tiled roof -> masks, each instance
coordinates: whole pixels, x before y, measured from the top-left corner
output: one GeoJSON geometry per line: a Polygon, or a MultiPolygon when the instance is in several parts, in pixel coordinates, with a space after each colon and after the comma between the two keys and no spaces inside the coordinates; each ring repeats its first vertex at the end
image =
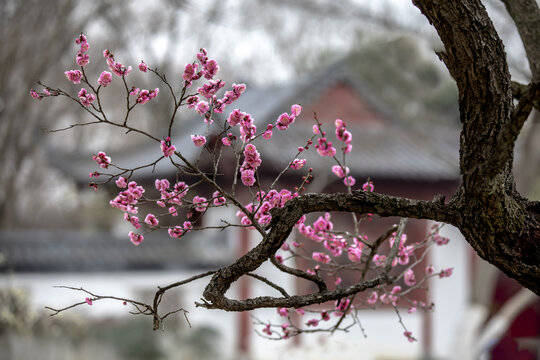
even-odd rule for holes
{"type": "Polygon", "coordinates": [[[208,246],[200,246],[201,239],[197,240],[198,244],[194,245],[194,239],[188,235],[180,239],[173,239],[167,236],[165,232],[157,232],[145,235],[145,240],[138,247],[131,244],[127,236],[119,238],[107,233],[87,233],[75,230],[62,230],[56,231],[42,230],[40,231],[8,231],[0,232],[0,272],[61,272],[65,271],[74,272],[94,272],[107,271],[184,269],[189,268],[207,268],[225,264],[231,258],[230,250],[223,240],[205,239],[208,246]]]}

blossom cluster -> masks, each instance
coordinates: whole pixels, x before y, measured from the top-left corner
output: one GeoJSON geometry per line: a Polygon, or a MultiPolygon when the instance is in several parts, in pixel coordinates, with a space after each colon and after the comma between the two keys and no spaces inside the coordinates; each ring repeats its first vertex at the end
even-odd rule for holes
{"type": "MultiPolygon", "coordinates": [[[[181,94],[178,98],[173,88],[156,70],[149,69],[164,82],[174,98],[175,106],[168,131],[159,135],[149,135],[142,130],[136,129],[159,143],[162,155],[155,162],[133,169],[124,169],[111,162],[111,158],[103,151],[91,157],[101,169],[117,170],[116,174],[101,173],[97,171],[90,173],[91,178],[108,177],[121,189],[109,204],[123,212],[124,220],[136,231],[128,231],[129,240],[135,245],[142,244],[146,232],[165,228],[171,238],[179,239],[194,229],[197,219],[205,214],[210,207],[236,206],[237,223],[227,223],[222,227],[239,226],[264,233],[272,221],[272,210],[284,207],[286,203],[299,196],[312,178],[312,168],[302,177],[300,186],[289,189],[276,190],[275,185],[265,188],[258,180],[258,171],[263,162],[256,141],[272,140],[274,128],[285,132],[302,113],[302,106],[295,104],[258,133],[253,116],[237,108],[231,111],[226,118],[212,115],[222,113],[244,93],[247,87],[243,84],[232,84],[232,88],[225,91],[225,82],[215,77],[219,71],[217,60],[209,59],[206,49],[200,49],[196,56],[197,61],[186,65],[183,72],[181,94]],[[197,162],[192,164],[172,142],[170,137],[176,111],[181,104],[201,115],[207,127],[205,135],[191,134],[191,142],[200,149],[199,154],[209,155],[214,165],[213,173],[203,172],[197,162]],[[155,191],[147,187],[149,191],[131,178],[139,169],[153,167],[166,157],[179,171],[176,180],[172,182],[165,178],[156,178],[154,182],[155,191]],[[230,193],[218,184],[224,165],[219,163],[223,151],[233,153],[236,165],[230,193]],[[234,193],[238,175],[251,199],[246,204],[234,193]],[[139,205],[144,202],[155,204],[156,211],[139,214],[139,205]],[[204,181],[210,188],[211,197],[194,189],[204,181]],[[205,82],[189,95],[184,94],[198,79],[205,82]],[[190,185],[180,179],[183,173],[198,179],[190,185]],[[210,127],[218,125],[219,137],[214,137],[210,127]],[[174,225],[166,227],[164,217],[175,221],[174,225]],[[186,210],[186,219],[178,220],[182,210],[186,210]]],[[[392,274],[394,281],[373,287],[364,294],[339,299],[322,310],[277,308],[278,315],[288,320],[279,325],[265,323],[262,332],[270,337],[276,334],[285,339],[301,332],[301,326],[316,328],[334,318],[339,320],[361,308],[371,308],[385,303],[396,308],[405,304],[412,313],[418,308],[429,310],[433,305],[408,298],[411,291],[420,287],[430,277],[446,278],[453,274],[453,267],[436,271],[432,265],[425,267],[424,254],[429,245],[446,245],[450,240],[438,234],[439,226],[435,226],[428,238],[411,243],[402,229],[388,231],[386,238],[373,241],[359,230],[361,221],[372,214],[352,214],[353,226],[348,230],[342,230],[330,212],[308,215],[301,215],[294,226],[299,237],[284,243],[273,261],[277,267],[284,266],[292,258],[301,258],[306,266],[297,269],[307,278],[316,278],[325,283],[333,279],[329,287],[339,288],[346,285],[347,279],[341,277],[344,272],[351,271],[366,277],[392,274]],[[307,313],[319,315],[301,321],[299,326],[290,316],[295,313],[303,317],[307,313]]],[[[350,168],[346,166],[345,157],[352,149],[352,136],[343,120],[337,118],[334,122],[336,140],[341,143],[342,162],[336,158],[337,149],[327,137],[318,119],[313,128],[313,135],[292,159],[288,159],[284,171],[304,169],[307,159],[297,157],[314,143],[318,155],[335,160],[335,165],[328,168],[345,184],[350,195],[356,183],[350,168]]],[[[100,121],[111,123],[101,109],[100,88],[96,90],[89,81],[83,68],[89,61],[87,37],[82,34],[75,41],[79,45],[76,60],[81,69],[65,71],[65,75],[70,82],[87,84],[89,89],[81,88],[76,97],[69,96],[97,117],[102,114],[100,121]]],[[[133,107],[147,103],[159,94],[159,87],[149,90],[127,85],[126,78],[132,68],[117,62],[110,51],[104,49],[103,53],[110,71],[102,71],[96,83],[104,88],[111,84],[113,75],[123,78],[127,94],[127,111],[124,124],[112,123],[132,131],[126,124],[129,113],[133,107]]],[[[40,100],[45,96],[57,96],[60,92],[44,86],[43,92],[30,91],[31,97],[40,100]]],[[[361,187],[364,192],[374,192],[373,182],[368,180],[361,187]]],[[[148,65],[143,61],[137,66],[142,73],[148,72],[148,65]]],[[[416,340],[410,331],[405,329],[404,336],[410,341],[416,340]]],[[[97,183],[91,183],[91,187],[97,188],[97,183]]],[[[87,299],[90,306],[93,300],[87,299]]]]}

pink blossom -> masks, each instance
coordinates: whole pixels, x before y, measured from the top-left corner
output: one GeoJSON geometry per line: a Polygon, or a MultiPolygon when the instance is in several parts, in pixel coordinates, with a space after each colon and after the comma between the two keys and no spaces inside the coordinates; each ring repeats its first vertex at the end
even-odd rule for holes
{"type": "Polygon", "coordinates": [[[311,319],[306,322],[307,327],[308,326],[312,326],[314,327],[318,326],[319,322],[319,320],[314,318],[315,319],[311,319]]]}
{"type": "Polygon", "coordinates": [[[179,226],[175,226],[174,228],[169,228],[168,232],[170,237],[179,239],[184,233],[184,229],[183,228],[179,226]]]}
{"type": "Polygon", "coordinates": [[[313,260],[324,263],[328,263],[331,261],[330,256],[327,255],[327,254],[320,252],[313,252],[312,256],[313,260]]]}
{"type": "Polygon", "coordinates": [[[107,156],[105,152],[100,151],[97,155],[93,155],[92,158],[101,168],[103,168],[107,169],[111,162],[111,158],[108,156],[107,156]]]}
{"type": "Polygon", "coordinates": [[[453,268],[446,268],[448,269],[444,269],[439,273],[439,277],[441,278],[450,277],[453,273],[453,268]]]}
{"type": "Polygon", "coordinates": [[[306,163],[306,159],[294,159],[290,165],[291,168],[295,170],[298,170],[302,168],[306,163]]]}
{"type": "Polygon", "coordinates": [[[159,223],[159,222],[155,215],[154,215],[150,213],[145,217],[144,223],[145,222],[148,226],[153,227],[157,226],[159,223]]]}
{"type": "Polygon", "coordinates": [[[174,216],[174,217],[178,216],[178,213],[176,207],[172,206],[168,209],[170,215],[174,216]]]}
{"type": "Polygon", "coordinates": [[[312,129],[314,134],[316,135],[320,134],[320,130],[318,125],[314,124],[316,125],[313,125],[312,129]]]}
{"type": "Polygon", "coordinates": [[[297,104],[293,104],[291,108],[291,113],[294,117],[298,117],[300,114],[302,110],[302,107],[299,105],[297,104]]]}
{"type": "Polygon", "coordinates": [[[115,182],[118,188],[123,188],[127,187],[127,182],[125,178],[123,177],[119,177],[115,182]]]}
{"type": "Polygon", "coordinates": [[[194,64],[187,64],[185,67],[182,77],[185,81],[183,85],[187,87],[191,86],[192,82],[192,81],[197,80],[200,76],[201,75],[197,75],[197,72],[198,64],[192,63],[194,64]]]}
{"type": "Polygon", "coordinates": [[[224,196],[220,196],[220,195],[219,191],[215,191],[212,196],[213,196],[214,200],[214,202],[213,200],[214,205],[219,206],[223,205],[226,203],[226,199],[224,196]]]}
{"type": "Polygon", "coordinates": [[[206,209],[208,205],[208,202],[206,198],[196,195],[193,199],[193,204],[196,205],[195,210],[199,212],[204,212],[206,209]]]}
{"type": "Polygon", "coordinates": [[[145,62],[141,60],[141,62],[138,67],[139,67],[139,70],[145,73],[147,72],[148,68],[147,64],[145,62]]]}
{"type": "Polygon", "coordinates": [[[362,250],[361,248],[350,246],[347,250],[348,257],[350,261],[354,262],[358,262],[361,260],[362,250]]]}
{"type": "Polygon", "coordinates": [[[110,72],[104,71],[100,74],[98,81],[99,84],[104,87],[108,86],[112,81],[112,75],[110,72]]]}
{"type": "Polygon", "coordinates": [[[200,114],[205,114],[210,108],[209,103],[205,101],[201,101],[197,103],[196,108],[197,112],[200,114]]]}
{"type": "Polygon", "coordinates": [[[139,222],[139,220],[137,216],[132,216],[127,213],[124,213],[124,219],[128,221],[137,229],[139,229],[141,226],[139,222]]]}
{"type": "Polygon", "coordinates": [[[231,146],[232,143],[229,137],[223,137],[221,140],[223,145],[226,146],[231,146]]]}
{"type": "Polygon", "coordinates": [[[191,135],[191,139],[195,146],[199,147],[203,146],[206,142],[206,137],[202,135],[191,135]]]}
{"type": "Polygon", "coordinates": [[[40,95],[33,89],[30,90],[30,95],[35,99],[40,100],[44,97],[40,95]]]}
{"type": "Polygon", "coordinates": [[[243,170],[245,171],[241,171],[241,177],[242,183],[246,186],[252,186],[254,185],[256,181],[253,170],[243,170]]]}
{"type": "Polygon", "coordinates": [[[373,305],[378,301],[378,293],[375,291],[373,291],[366,301],[368,304],[373,305]]]}
{"type": "Polygon", "coordinates": [[[143,235],[135,233],[132,231],[129,232],[130,241],[136,246],[140,244],[144,239],[143,235]]]}
{"type": "Polygon", "coordinates": [[[335,155],[336,153],[336,149],[332,146],[332,142],[328,142],[326,138],[322,137],[324,138],[319,138],[318,142],[319,143],[315,145],[315,147],[320,156],[327,156],[331,157],[335,155]]]}
{"type": "Polygon", "coordinates": [[[136,86],[133,86],[129,93],[130,96],[134,96],[139,94],[140,89],[135,87],[136,86]]]}
{"type": "Polygon", "coordinates": [[[82,77],[82,72],[79,70],[69,70],[64,73],[69,81],[74,83],[75,84],[80,84],[82,77]]]}
{"type": "Polygon", "coordinates": [[[405,337],[407,337],[407,340],[410,342],[414,342],[418,340],[412,336],[412,332],[410,331],[405,331],[404,334],[405,337]]]}
{"type": "Polygon", "coordinates": [[[270,327],[271,326],[270,324],[266,324],[263,330],[262,331],[268,335],[270,336],[272,335],[272,331],[270,327]]]}
{"type": "Polygon", "coordinates": [[[89,56],[87,53],[80,51],[77,53],[76,60],[77,64],[82,67],[83,66],[87,65],[89,62],[89,56]]]}
{"type": "Polygon", "coordinates": [[[305,310],[301,308],[297,308],[299,309],[296,309],[296,312],[300,315],[302,316],[305,315],[305,310]]]}
{"type": "Polygon", "coordinates": [[[238,109],[234,109],[230,114],[227,120],[228,123],[233,127],[238,125],[245,116],[246,114],[242,112],[238,109]]]}
{"type": "Polygon", "coordinates": [[[81,52],[85,52],[88,51],[89,47],[89,44],[85,35],[81,33],[75,40],[75,43],[81,46],[80,50],[81,52]]]}
{"type": "Polygon", "coordinates": [[[211,79],[216,75],[220,68],[216,60],[211,59],[211,60],[206,61],[203,65],[203,76],[207,79],[211,79]]]}
{"type": "Polygon", "coordinates": [[[89,173],[89,177],[91,178],[96,177],[96,178],[100,176],[100,173],[96,171],[89,173]]]}
{"type": "Polygon", "coordinates": [[[277,308],[277,311],[279,315],[283,317],[287,317],[288,315],[288,309],[286,308],[277,308]]]}
{"type": "Polygon", "coordinates": [[[364,191],[368,192],[372,192],[374,191],[374,187],[373,182],[368,180],[367,182],[362,185],[363,192],[364,191]]]}
{"type": "Polygon", "coordinates": [[[176,150],[176,147],[173,145],[171,145],[171,141],[170,137],[165,138],[167,139],[161,141],[161,150],[163,154],[165,157],[169,157],[173,155],[176,150]]]}
{"type": "Polygon", "coordinates": [[[93,302],[90,298],[86,297],[85,300],[85,302],[89,305],[93,305],[93,302]]]}
{"type": "Polygon", "coordinates": [[[169,189],[170,187],[170,182],[166,179],[156,179],[155,182],[155,187],[157,191],[163,192],[169,189]]]}
{"type": "Polygon", "coordinates": [[[155,88],[154,90],[149,90],[145,89],[141,90],[137,97],[136,102],[139,104],[145,104],[157,96],[159,92],[159,88],[155,88]]]}
{"type": "Polygon", "coordinates": [[[83,106],[87,107],[91,106],[91,105],[95,99],[95,95],[87,92],[88,91],[84,88],[81,88],[81,89],[78,94],[79,101],[80,101],[83,106]]]}
{"type": "Polygon", "coordinates": [[[410,286],[414,286],[416,283],[416,281],[414,273],[412,269],[408,269],[404,274],[404,281],[406,285],[410,286]]]}
{"type": "Polygon", "coordinates": [[[442,246],[448,244],[449,240],[449,238],[441,236],[442,235],[436,234],[433,236],[433,240],[437,245],[442,246]]]}
{"type": "Polygon", "coordinates": [[[333,167],[332,165],[332,172],[337,176],[340,178],[344,178],[349,172],[349,168],[338,165],[334,165],[333,167]]]}
{"type": "Polygon", "coordinates": [[[343,179],[344,184],[347,186],[354,186],[356,182],[355,178],[351,176],[347,176],[347,177],[343,179]]]}
{"type": "Polygon", "coordinates": [[[426,268],[426,270],[425,270],[427,275],[430,275],[434,273],[434,267],[432,265],[428,265],[426,268]]]}
{"type": "Polygon", "coordinates": [[[342,279],[341,277],[337,277],[334,282],[336,286],[340,284],[341,284],[342,280],[342,279]]]}
{"type": "Polygon", "coordinates": [[[410,314],[411,314],[415,312],[416,312],[417,308],[415,307],[411,307],[406,311],[410,314]]]}
{"type": "Polygon", "coordinates": [[[280,115],[277,121],[276,126],[279,130],[285,130],[295,121],[295,117],[286,113],[284,113],[280,115]]]}

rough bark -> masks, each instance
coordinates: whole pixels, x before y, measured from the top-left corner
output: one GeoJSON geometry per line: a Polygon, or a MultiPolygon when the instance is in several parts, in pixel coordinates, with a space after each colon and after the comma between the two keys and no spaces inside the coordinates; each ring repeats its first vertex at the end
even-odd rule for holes
{"type": "Polygon", "coordinates": [[[375,278],[338,291],[328,291],[322,287],[316,294],[276,298],[262,297],[245,300],[230,300],[225,295],[231,284],[243,275],[254,270],[275,254],[290,233],[295,223],[303,214],[320,211],[338,211],[429,219],[451,224],[459,228],[466,239],[482,258],[493,264],[540,296],[540,203],[527,200],[516,191],[512,171],[514,145],[523,125],[540,96],[538,77],[539,25],[532,31],[527,28],[540,22],[540,12],[534,0],[523,1],[517,7],[512,0],[505,3],[521,34],[530,60],[533,79],[526,87],[519,86],[519,103],[514,107],[512,88],[504,47],[485,9],[479,0],[448,1],[444,0],[412,0],[436,29],[446,49],[438,54],[456,81],[459,91],[459,105],[462,128],[460,142],[460,168],[462,179],[462,186],[447,204],[441,199],[425,202],[357,191],[352,194],[309,194],[289,201],[284,208],[274,210],[272,223],[263,236],[262,242],[233,264],[216,272],[204,292],[205,302],[202,306],[238,311],[270,306],[298,307],[340,298],[391,281],[387,272],[375,278]]]}

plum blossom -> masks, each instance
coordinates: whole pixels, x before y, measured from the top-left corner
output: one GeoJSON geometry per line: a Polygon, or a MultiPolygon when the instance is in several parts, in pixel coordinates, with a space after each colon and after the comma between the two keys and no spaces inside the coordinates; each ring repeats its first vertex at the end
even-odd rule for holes
{"type": "Polygon", "coordinates": [[[188,87],[192,85],[192,81],[199,79],[201,75],[197,73],[198,64],[194,63],[192,64],[187,64],[185,67],[182,77],[184,80],[184,87],[188,87]]]}
{"type": "Polygon", "coordinates": [[[170,237],[179,239],[184,233],[184,229],[180,226],[176,226],[173,228],[169,228],[168,232],[170,237]]]}
{"type": "Polygon", "coordinates": [[[306,163],[306,159],[294,159],[290,165],[291,168],[295,170],[298,170],[302,168],[306,163]]]}
{"type": "Polygon", "coordinates": [[[425,270],[427,275],[432,275],[434,272],[434,267],[432,265],[428,265],[426,268],[426,270],[425,270]]]}
{"type": "Polygon", "coordinates": [[[433,240],[438,246],[442,246],[448,244],[450,239],[446,237],[444,237],[438,234],[436,234],[433,236],[433,240]]]}
{"type": "Polygon", "coordinates": [[[144,223],[145,222],[148,226],[153,227],[157,226],[159,223],[159,222],[155,215],[154,215],[150,213],[145,217],[144,223]]]}
{"type": "Polygon", "coordinates": [[[137,229],[141,228],[140,221],[139,223],[139,218],[136,216],[132,216],[127,213],[124,213],[124,219],[128,221],[137,229]]]}
{"type": "Polygon", "coordinates": [[[91,299],[87,297],[86,296],[85,301],[88,305],[93,305],[93,303],[92,299],[91,299]]]}
{"type": "Polygon", "coordinates": [[[138,246],[144,240],[144,236],[140,234],[135,233],[132,231],[130,231],[129,234],[130,240],[134,245],[138,246]]]}
{"type": "Polygon", "coordinates": [[[82,67],[83,66],[87,65],[89,62],[89,56],[87,53],[80,51],[77,53],[76,60],[77,64],[82,67]]]}
{"type": "Polygon", "coordinates": [[[75,40],[76,45],[80,45],[80,50],[81,52],[85,52],[88,51],[89,47],[89,44],[85,35],[81,33],[75,40]]]}
{"type": "Polygon", "coordinates": [[[208,202],[206,198],[196,195],[193,199],[193,204],[196,205],[195,210],[199,212],[205,212],[208,205],[208,202]]]}
{"type": "Polygon", "coordinates": [[[351,176],[348,176],[344,178],[343,181],[346,186],[354,186],[356,182],[355,178],[351,176]]]}
{"type": "Polygon", "coordinates": [[[100,74],[98,81],[98,85],[99,84],[104,87],[108,86],[112,81],[112,75],[110,72],[104,71],[100,74]]]}
{"type": "Polygon", "coordinates": [[[34,89],[31,89],[30,91],[30,95],[35,99],[40,100],[44,97],[43,96],[38,94],[34,89]]]}
{"type": "Polygon", "coordinates": [[[154,90],[150,90],[144,89],[139,91],[136,101],[139,104],[145,104],[156,97],[159,93],[159,88],[155,88],[154,90]]]}
{"type": "Polygon", "coordinates": [[[348,167],[345,166],[335,165],[333,166],[332,167],[332,172],[337,176],[340,178],[344,178],[349,172],[350,171],[348,167]]]}
{"type": "Polygon", "coordinates": [[[95,99],[95,95],[88,92],[85,88],[81,88],[81,89],[78,94],[79,101],[80,101],[83,106],[87,107],[91,106],[91,105],[95,99]]]}
{"type": "Polygon", "coordinates": [[[405,330],[404,335],[407,339],[409,342],[413,342],[417,341],[417,339],[413,337],[412,332],[410,331],[406,331],[405,330]]]}
{"type": "Polygon", "coordinates": [[[80,84],[82,77],[82,72],[79,70],[69,70],[64,73],[68,80],[73,83],[76,84],[80,84]]]}
{"type": "Polygon", "coordinates": [[[378,302],[378,293],[375,291],[373,291],[370,295],[366,301],[368,304],[373,305],[378,302]]]}
{"type": "Polygon", "coordinates": [[[121,176],[115,181],[116,185],[120,188],[124,188],[127,187],[127,179],[121,176]]]}
{"type": "Polygon", "coordinates": [[[362,185],[363,192],[364,191],[368,192],[372,192],[374,191],[374,187],[373,182],[368,180],[367,182],[362,185]]]}
{"type": "Polygon", "coordinates": [[[355,262],[359,262],[361,259],[362,253],[362,249],[358,247],[354,246],[352,246],[347,249],[347,251],[348,257],[350,261],[355,262]]]}
{"type": "Polygon", "coordinates": [[[101,168],[103,168],[107,169],[111,162],[111,158],[108,156],[107,156],[105,152],[101,151],[96,155],[93,155],[92,158],[101,168]]]}
{"type": "Polygon", "coordinates": [[[148,68],[147,64],[143,61],[141,59],[141,62],[138,67],[140,71],[146,73],[148,69],[148,68]]]}
{"type": "Polygon", "coordinates": [[[315,327],[318,326],[319,322],[319,320],[314,318],[315,319],[311,319],[306,322],[306,325],[309,326],[315,327]]]}
{"type": "Polygon", "coordinates": [[[223,137],[221,140],[223,145],[226,146],[231,146],[232,143],[229,137],[223,137]]]}
{"type": "Polygon", "coordinates": [[[224,196],[220,196],[220,195],[219,191],[215,191],[212,196],[214,199],[213,203],[215,204],[213,205],[219,206],[223,205],[226,203],[226,199],[224,196]]]}
{"type": "Polygon", "coordinates": [[[243,170],[245,171],[241,171],[241,179],[242,183],[246,186],[252,186],[254,185],[256,181],[253,170],[243,170]]]}
{"type": "Polygon", "coordinates": [[[406,285],[410,286],[414,286],[416,283],[416,281],[414,273],[412,269],[408,269],[404,274],[404,281],[406,285]]]}
{"type": "Polygon", "coordinates": [[[295,104],[291,106],[291,113],[294,117],[298,117],[300,114],[302,110],[302,106],[298,105],[299,104],[295,104]]]}
{"type": "Polygon", "coordinates": [[[166,179],[156,179],[155,182],[155,187],[157,191],[163,192],[169,189],[170,187],[170,182],[166,179]]]}
{"type": "Polygon", "coordinates": [[[196,107],[196,111],[201,115],[207,113],[210,108],[209,103],[205,101],[201,101],[197,103],[196,107]]]}
{"type": "Polygon", "coordinates": [[[199,147],[203,146],[206,142],[206,137],[202,135],[191,135],[191,139],[194,145],[198,147],[199,147]]]}
{"type": "Polygon", "coordinates": [[[106,49],[103,51],[103,55],[106,60],[110,70],[116,75],[120,77],[126,76],[131,72],[132,68],[131,66],[127,66],[127,67],[120,63],[114,60],[114,56],[109,50],[106,49]]]}
{"type": "Polygon", "coordinates": [[[331,261],[330,256],[324,253],[320,252],[313,252],[312,256],[313,260],[324,263],[328,263],[331,261]]]}
{"type": "Polygon", "coordinates": [[[446,268],[448,269],[444,269],[439,273],[439,277],[441,278],[450,277],[453,273],[453,268],[446,268]]]}
{"type": "Polygon", "coordinates": [[[176,150],[176,147],[173,145],[171,145],[171,141],[170,137],[165,138],[167,139],[161,141],[161,146],[160,144],[161,150],[162,152],[165,157],[169,157],[173,155],[176,150]]]}
{"type": "Polygon", "coordinates": [[[318,142],[315,146],[319,155],[322,156],[327,156],[331,157],[335,155],[336,153],[336,149],[332,146],[332,142],[328,142],[326,138],[322,137],[323,138],[319,138],[318,142]]]}
{"type": "Polygon", "coordinates": [[[280,316],[285,317],[289,316],[288,315],[288,309],[286,308],[277,308],[277,312],[280,316]]]}
{"type": "Polygon", "coordinates": [[[276,126],[279,130],[285,130],[295,121],[295,117],[286,113],[284,113],[279,116],[277,121],[276,126]]]}
{"type": "Polygon", "coordinates": [[[268,335],[270,336],[272,335],[272,331],[270,327],[271,326],[268,322],[268,325],[267,323],[262,331],[268,335]]]}

